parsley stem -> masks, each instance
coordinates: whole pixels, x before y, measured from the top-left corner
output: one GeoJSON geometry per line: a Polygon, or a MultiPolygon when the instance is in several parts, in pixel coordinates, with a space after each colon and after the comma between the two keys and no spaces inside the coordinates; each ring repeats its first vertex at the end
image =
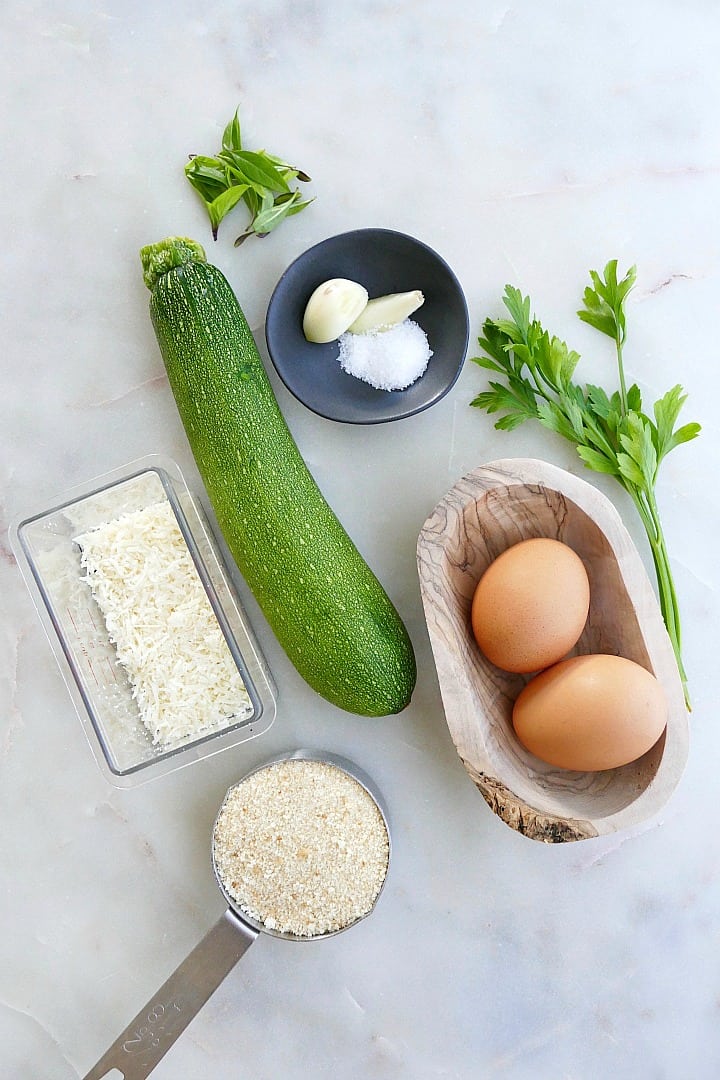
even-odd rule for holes
{"type": "Polygon", "coordinates": [[[624,486],[632,498],[644,525],[650,547],[657,578],[660,608],[675,655],[681,680],[686,707],[691,710],[686,674],[682,660],[680,616],[678,600],[654,491],[652,488],[640,489],[626,482],[624,486]]]}
{"type": "Polygon", "coordinates": [[[628,407],[627,402],[627,390],[624,370],[623,353],[624,334],[619,325],[616,332],[616,349],[620,396],[621,415],[626,416],[628,407]]]}

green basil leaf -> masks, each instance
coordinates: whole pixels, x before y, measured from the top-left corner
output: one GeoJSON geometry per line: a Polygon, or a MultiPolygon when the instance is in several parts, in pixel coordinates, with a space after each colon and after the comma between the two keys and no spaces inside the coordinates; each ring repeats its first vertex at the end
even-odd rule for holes
{"type": "Polygon", "coordinates": [[[271,192],[283,192],[288,191],[289,187],[282,174],[267,158],[264,154],[244,150],[233,154],[233,163],[244,175],[248,181],[271,192]]]}
{"type": "Polygon", "coordinates": [[[241,199],[246,205],[251,217],[250,224],[237,242],[241,242],[250,234],[265,235],[285,218],[295,215],[308,206],[313,199],[303,200],[298,192],[291,190],[290,183],[296,178],[306,181],[310,179],[307,174],[263,150],[251,151],[243,149],[238,109],[235,114],[223,131],[221,150],[215,158],[195,154],[185,167],[187,179],[205,201],[215,238],[221,220],[241,199]]]}
{"type": "Polygon", "coordinates": [[[223,132],[222,143],[222,147],[223,151],[238,152],[242,150],[241,132],[239,118],[239,107],[233,118],[228,124],[223,132]]]}
{"type": "Polygon", "coordinates": [[[195,156],[188,161],[183,169],[190,183],[201,195],[206,202],[210,202],[228,187],[226,175],[224,170],[217,159],[200,156],[195,156]]]}
{"type": "Polygon", "coordinates": [[[247,188],[241,185],[236,185],[228,189],[208,204],[208,212],[210,216],[213,236],[216,240],[219,225],[222,220],[243,197],[247,188]]]}
{"type": "MultiPolygon", "coordinates": [[[[293,198],[290,203],[287,213],[288,217],[294,216],[313,202],[314,198],[304,200],[293,198]]],[[[299,191],[294,194],[299,195],[299,191]]]]}
{"type": "Polygon", "coordinates": [[[268,206],[264,206],[257,215],[253,222],[253,230],[257,235],[266,234],[273,230],[284,218],[288,216],[292,207],[292,203],[286,202],[279,205],[273,202],[268,206]]]}

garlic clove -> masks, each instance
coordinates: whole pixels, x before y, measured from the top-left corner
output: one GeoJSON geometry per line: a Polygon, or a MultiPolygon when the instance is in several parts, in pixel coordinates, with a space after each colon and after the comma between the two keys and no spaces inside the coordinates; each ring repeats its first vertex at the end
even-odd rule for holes
{"type": "Polygon", "coordinates": [[[406,292],[390,294],[369,300],[365,307],[358,316],[347,328],[351,333],[356,334],[385,330],[405,320],[424,303],[424,296],[420,289],[406,292]]]}
{"type": "Polygon", "coordinates": [[[368,294],[366,289],[356,282],[342,278],[335,278],[324,282],[315,289],[308,302],[303,316],[303,332],[308,341],[316,343],[327,343],[340,337],[357,318],[368,303],[368,294]]]}

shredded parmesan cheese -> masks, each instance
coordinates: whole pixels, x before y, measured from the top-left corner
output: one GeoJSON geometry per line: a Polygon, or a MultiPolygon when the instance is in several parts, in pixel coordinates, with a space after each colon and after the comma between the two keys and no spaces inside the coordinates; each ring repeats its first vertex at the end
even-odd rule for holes
{"type": "Polygon", "coordinates": [[[120,665],[126,669],[141,719],[156,744],[174,744],[217,731],[251,715],[253,708],[245,684],[229,649],[168,500],[123,515],[77,537],[87,581],[104,619],[120,665]]]}
{"type": "Polygon", "coordinates": [[[342,929],[370,912],[384,882],[389,863],[389,838],[382,814],[368,791],[346,772],[330,763],[299,759],[290,759],[261,768],[230,790],[218,816],[213,837],[214,865],[226,891],[250,917],[270,930],[311,938],[342,929]]]}

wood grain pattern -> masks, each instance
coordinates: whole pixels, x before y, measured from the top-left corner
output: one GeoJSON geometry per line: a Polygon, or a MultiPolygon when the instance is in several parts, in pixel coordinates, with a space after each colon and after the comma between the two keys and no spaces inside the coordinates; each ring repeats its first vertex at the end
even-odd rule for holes
{"type": "Polygon", "coordinates": [[[532,838],[547,842],[564,842],[615,832],[646,820],[661,808],[679,781],[688,754],[688,720],[675,659],[651,583],[639,555],[613,504],[592,485],[548,463],[530,459],[510,459],[492,462],[465,476],[447,493],[424,524],[417,545],[418,570],[424,609],[449,730],[464,765],[490,807],[510,826],[532,838]],[[475,643],[470,626],[471,599],[478,580],[489,563],[511,545],[529,537],[551,537],[569,544],[582,558],[590,578],[591,602],[587,624],[572,654],[598,652],[624,655],[652,671],[664,687],[670,709],[667,730],[655,746],[637,761],[618,769],[595,773],[571,772],[545,764],[526,751],[514,736],[511,723],[512,703],[529,677],[505,673],[486,660],[475,643]]]}

